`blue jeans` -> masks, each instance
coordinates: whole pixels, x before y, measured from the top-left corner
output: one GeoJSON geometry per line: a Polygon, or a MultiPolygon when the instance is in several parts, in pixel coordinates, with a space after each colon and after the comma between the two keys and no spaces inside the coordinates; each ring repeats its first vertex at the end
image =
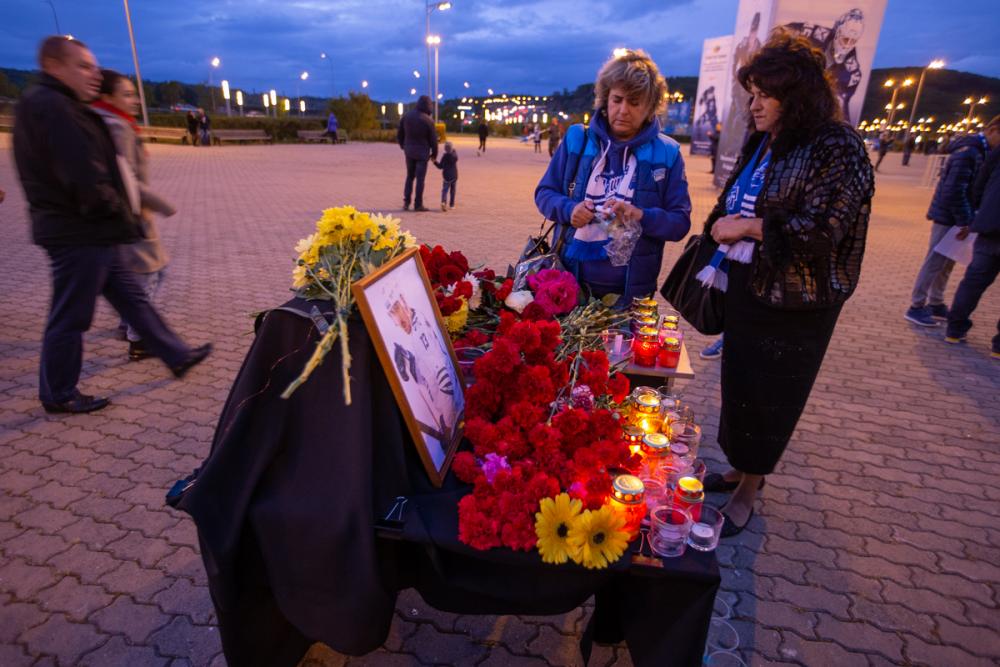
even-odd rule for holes
{"type": "Polygon", "coordinates": [[[950,226],[934,223],[931,229],[929,249],[916,279],[911,297],[911,305],[915,308],[921,308],[927,305],[939,305],[944,303],[944,292],[951,272],[954,266],[954,261],[935,252],[934,248],[949,230],[950,226]]]}
{"type": "Polygon", "coordinates": [[[408,206],[411,201],[411,194],[413,197],[414,208],[419,208],[423,206],[423,196],[425,179],[428,167],[428,159],[420,159],[406,158],[406,166],[407,172],[404,187],[404,205],[408,206]],[[413,192],[414,184],[414,179],[416,182],[416,193],[413,192]]]}
{"type": "MultiPolygon", "coordinates": [[[[150,273],[136,273],[136,278],[142,287],[151,304],[154,302],[157,293],[162,285],[165,275],[165,269],[160,269],[162,270],[150,273]]],[[[122,318],[119,327],[126,329],[126,337],[129,342],[136,342],[141,340],[140,334],[122,318]]]]}
{"type": "MultiPolygon", "coordinates": [[[[968,332],[972,325],[970,317],[976,308],[982,295],[995,280],[1000,270],[1000,237],[991,238],[980,236],[975,241],[973,257],[956,292],[953,303],[948,315],[947,336],[960,337],[968,332]]],[[[1000,352],[1000,320],[997,324],[997,334],[992,341],[992,350],[1000,352]]]]}
{"type": "Polygon", "coordinates": [[[447,203],[453,207],[455,203],[456,188],[457,184],[457,179],[452,181],[444,180],[442,186],[441,200],[442,204],[447,203]],[[449,192],[450,194],[450,202],[449,199],[449,192]]]}
{"type": "Polygon", "coordinates": [[[45,247],[50,259],[53,289],[51,304],[42,344],[39,381],[39,397],[44,402],[61,403],[74,397],[82,366],[83,334],[90,329],[98,297],[103,295],[126,321],[132,324],[145,341],[147,348],[169,366],[177,366],[186,360],[190,350],[159,316],[133,273],[125,268],[119,258],[119,246],[87,246],[55,247],[45,247]]]}

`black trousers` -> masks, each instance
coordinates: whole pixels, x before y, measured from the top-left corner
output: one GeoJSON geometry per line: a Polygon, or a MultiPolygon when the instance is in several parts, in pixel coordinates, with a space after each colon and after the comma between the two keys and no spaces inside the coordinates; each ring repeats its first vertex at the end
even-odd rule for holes
{"type": "Polygon", "coordinates": [[[404,204],[409,205],[411,201],[411,194],[414,198],[412,200],[416,208],[423,207],[423,196],[425,180],[428,164],[428,159],[415,159],[406,157],[406,163],[407,173],[404,188],[404,204]],[[414,178],[416,181],[416,192],[413,194],[414,178]]]}
{"type": "MultiPolygon", "coordinates": [[[[948,316],[947,335],[957,337],[966,334],[972,327],[971,315],[976,309],[983,294],[993,283],[1000,272],[1000,238],[980,235],[975,241],[973,258],[966,270],[965,274],[956,291],[948,316]]],[[[1000,319],[997,323],[997,333],[992,342],[992,350],[1000,353],[1000,319]]]]}
{"type": "Polygon", "coordinates": [[[98,296],[103,295],[126,321],[130,323],[141,336],[147,348],[169,366],[175,366],[185,361],[190,350],[159,316],[133,273],[124,268],[119,256],[119,246],[78,246],[74,247],[45,247],[50,259],[53,290],[50,310],[44,334],[40,364],[39,397],[44,402],[63,402],[74,397],[82,366],[83,335],[91,326],[98,296]]]}
{"type": "Polygon", "coordinates": [[[479,142],[479,146],[478,150],[485,152],[486,148],[486,137],[480,137],[479,142]]]}

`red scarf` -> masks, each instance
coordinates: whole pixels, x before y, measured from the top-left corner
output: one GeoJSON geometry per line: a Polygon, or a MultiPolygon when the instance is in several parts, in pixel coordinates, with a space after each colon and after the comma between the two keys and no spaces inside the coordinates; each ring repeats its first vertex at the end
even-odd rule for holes
{"type": "Polygon", "coordinates": [[[141,130],[135,118],[130,114],[121,110],[118,108],[99,99],[93,102],[92,105],[95,108],[101,109],[110,113],[114,114],[128,122],[137,136],[141,130]]]}

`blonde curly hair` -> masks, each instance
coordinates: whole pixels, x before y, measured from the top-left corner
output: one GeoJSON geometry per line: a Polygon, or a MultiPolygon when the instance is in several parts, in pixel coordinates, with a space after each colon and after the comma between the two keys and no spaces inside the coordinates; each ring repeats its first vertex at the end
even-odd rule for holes
{"type": "Polygon", "coordinates": [[[595,96],[594,109],[598,112],[606,110],[611,89],[619,86],[624,89],[627,97],[637,99],[648,108],[648,120],[664,111],[666,103],[667,85],[656,64],[643,50],[630,50],[625,51],[624,55],[613,57],[603,65],[597,75],[595,86],[595,96]]]}

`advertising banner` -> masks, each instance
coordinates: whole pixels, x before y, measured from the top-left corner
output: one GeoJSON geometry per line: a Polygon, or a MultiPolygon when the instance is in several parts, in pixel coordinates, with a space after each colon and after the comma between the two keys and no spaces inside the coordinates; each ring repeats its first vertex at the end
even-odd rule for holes
{"type": "Polygon", "coordinates": [[[733,35],[704,39],[695,106],[694,120],[692,128],[690,154],[695,155],[711,155],[713,142],[717,144],[729,97],[729,87],[728,82],[733,35]]]}

